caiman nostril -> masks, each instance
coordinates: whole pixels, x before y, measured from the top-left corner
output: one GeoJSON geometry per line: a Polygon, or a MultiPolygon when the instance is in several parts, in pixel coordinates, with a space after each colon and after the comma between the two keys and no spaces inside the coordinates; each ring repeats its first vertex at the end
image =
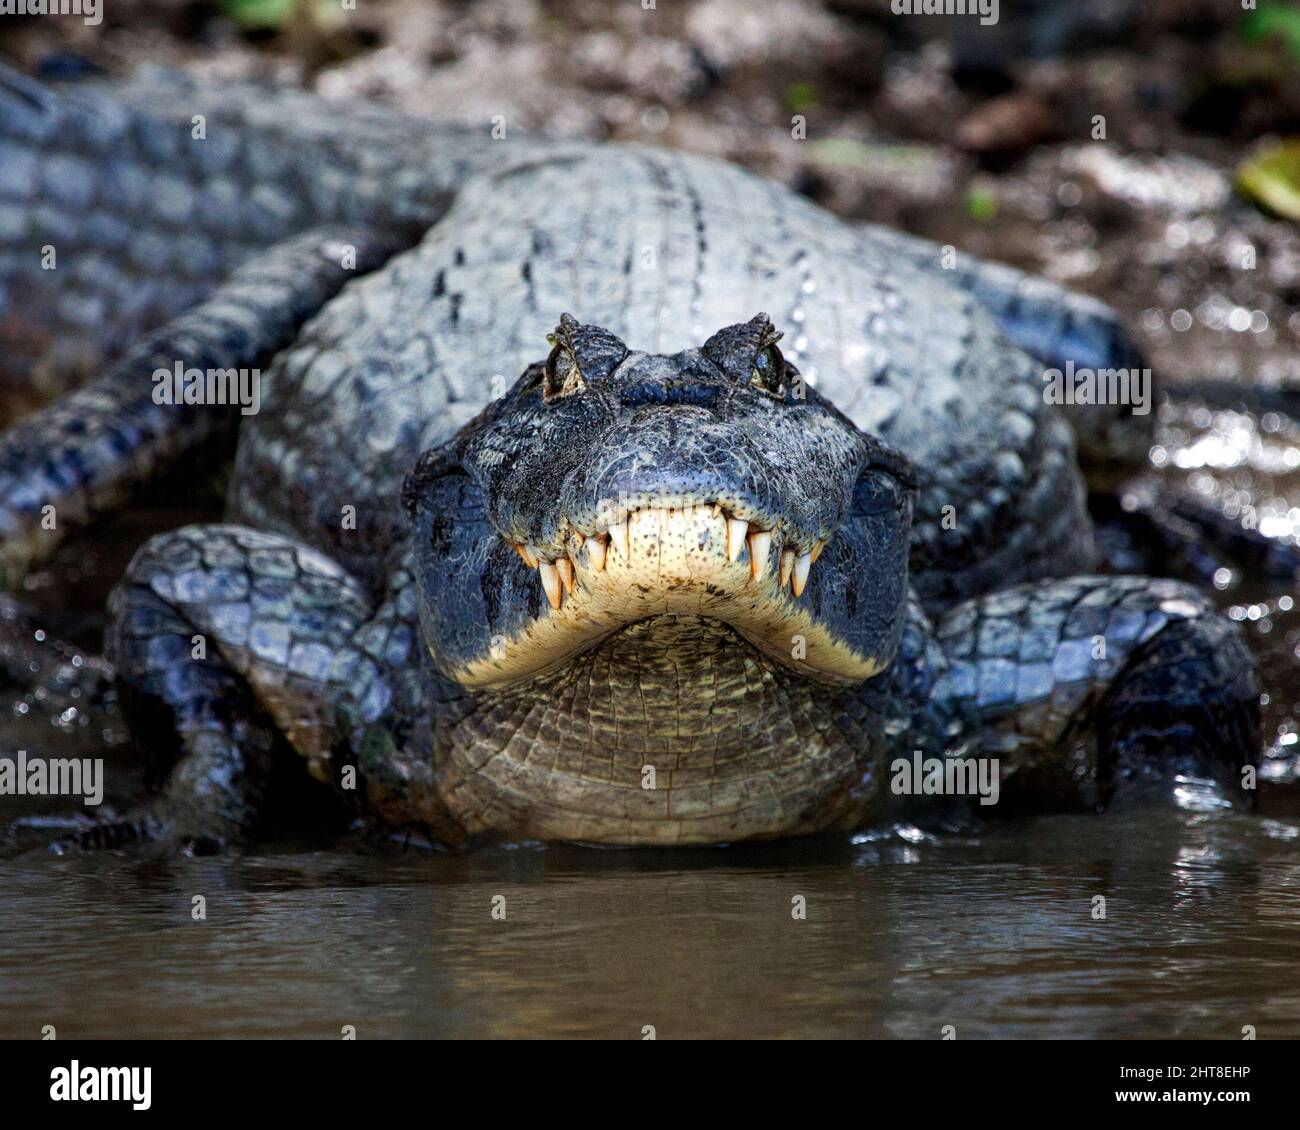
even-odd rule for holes
{"type": "Polygon", "coordinates": [[[718,383],[689,380],[678,381],[646,380],[629,385],[619,392],[621,403],[628,408],[658,406],[714,408],[720,403],[723,389],[718,383]]]}
{"type": "Polygon", "coordinates": [[[717,420],[716,414],[707,408],[694,405],[674,404],[657,404],[651,407],[640,408],[632,415],[632,424],[637,427],[652,428],[666,430],[684,425],[703,424],[714,424],[717,420]]]}

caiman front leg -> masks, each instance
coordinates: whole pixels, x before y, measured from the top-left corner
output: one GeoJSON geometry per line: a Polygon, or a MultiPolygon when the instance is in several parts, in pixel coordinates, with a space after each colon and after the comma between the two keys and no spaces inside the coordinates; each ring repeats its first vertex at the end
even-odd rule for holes
{"type": "Polygon", "coordinates": [[[1002,803],[1010,810],[1090,809],[1114,802],[1169,799],[1178,778],[1210,779],[1217,787],[1215,797],[1251,802],[1243,767],[1256,765],[1260,750],[1259,685],[1255,664],[1239,629],[1195,590],[1177,582],[1134,577],[1080,577],[1043,584],[1029,584],[953,606],[934,624],[949,666],[934,688],[933,699],[967,718],[969,752],[1000,760],[1002,803]]]}
{"type": "MultiPolygon", "coordinates": [[[[363,810],[395,804],[404,812],[431,797],[431,726],[423,726],[414,613],[399,571],[391,596],[378,609],[359,583],[328,557],[291,539],[230,525],[186,527],[154,538],[139,551],[111,601],[107,646],[124,712],[139,743],[160,761],[154,776],[166,775],[158,800],[141,819],[128,822],[132,834],[173,844],[217,846],[248,841],[262,826],[274,759],[287,753],[304,757],[311,775],[336,787],[342,799],[363,810]]],[[[83,847],[113,840],[118,830],[107,827],[76,837],[83,847]]]]}

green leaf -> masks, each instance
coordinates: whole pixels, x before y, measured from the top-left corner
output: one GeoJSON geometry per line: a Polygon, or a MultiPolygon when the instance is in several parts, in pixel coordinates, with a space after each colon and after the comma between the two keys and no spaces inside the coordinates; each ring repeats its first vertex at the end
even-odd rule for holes
{"type": "Polygon", "coordinates": [[[966,192],[965,205],[969,215],[980,222],[986,222],[991,220],[996,216],[998,209],[998,200],[995,192],[989,188],[977,187],[972,187],[966,192]]]}
{"type": "Polygon", "coordinates": [[[1267,4],[1245,15],[1240,26],[1240,36],[1244,42],[1260,42],[1273,38],[1281,39],[1292,56],[1300,60],[1300,8],[1287,4],[1267,4]]]}
{"type": "Polygon", "coordinates": [[[1239,190],[1259,204],[1286,218],[1300,221],[1300,141],[1289,140],[1263,151],[1243,163],[1237,170],[1236,183],[1239,190]]]}
{"type": "Polygon", "coordinates": [[[797,83],[788,86],[785,92],[785,101],[790,109],[797,112],[808,109],[815,108],[818,104],[818,97],[815,87],[810,83],[797,83]]]}
{"type": "Polygon", "coordinates": [[[280,30],[290,22],[295,12],[296,0],[222,0],[223,11],[243,30],[260,30],[267,29],[280,30]]]}

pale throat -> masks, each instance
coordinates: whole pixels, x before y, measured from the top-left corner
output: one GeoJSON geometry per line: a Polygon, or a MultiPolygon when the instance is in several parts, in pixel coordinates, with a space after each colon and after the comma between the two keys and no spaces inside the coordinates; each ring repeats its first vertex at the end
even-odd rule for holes
{"type": "Polygon", "coordinates": [[[509,826],[537,836],[634,842],[681,842],[785,830],[829,811],[861,776],[864,748],[841,730],[834,701],[838,691],[782,668],[720,622],[666,615],[632,624],[556,672],[515,689],[472,694],[473,706],[440,733],[438,767],[444,801],[469,832],[509,826]]]}

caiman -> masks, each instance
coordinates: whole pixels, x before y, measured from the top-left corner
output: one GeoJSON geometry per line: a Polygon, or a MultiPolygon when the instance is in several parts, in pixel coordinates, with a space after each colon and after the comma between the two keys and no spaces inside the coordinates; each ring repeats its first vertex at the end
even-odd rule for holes
{"type": "Polygon", "coordinates": [[[781,186],[719,161],[648,148],[499,136],[296,92],[159,75],[50,88],[8,71],[0,82],[0,365],[17,381],[79,371],[89,382],[11,427],[0,445],[0,519],[10,586],[70,533],[91,527],[159,480],[196,485],[215,454],[234,452],[225,523],[167,531],[142,545],[111,599],[106,646],[126,720],[163,780],[155,801],[127,825],[161,841],[212,846],[245,841],[265,825],[273,767],[295,755],[362,820],[456,846],[494,838],[667,845],[719,843],[866,827],[917,804],[899,763],[990,763],[1008,810],[1099,809],[1121,794],[1168,793],[1180,778],[1214,779],[1233,800],[1260,748],[1257,670],[1238,628],[1183,582],[1100,574],[1081,467],[1102,475],[1146,448],[1145,417],[1130,405],[1056,405],[1046,393],[1046,367],[1135,368],[1143,360],[1109,308],[1052,284],[876,227],[848,224],[781,186]]]}

